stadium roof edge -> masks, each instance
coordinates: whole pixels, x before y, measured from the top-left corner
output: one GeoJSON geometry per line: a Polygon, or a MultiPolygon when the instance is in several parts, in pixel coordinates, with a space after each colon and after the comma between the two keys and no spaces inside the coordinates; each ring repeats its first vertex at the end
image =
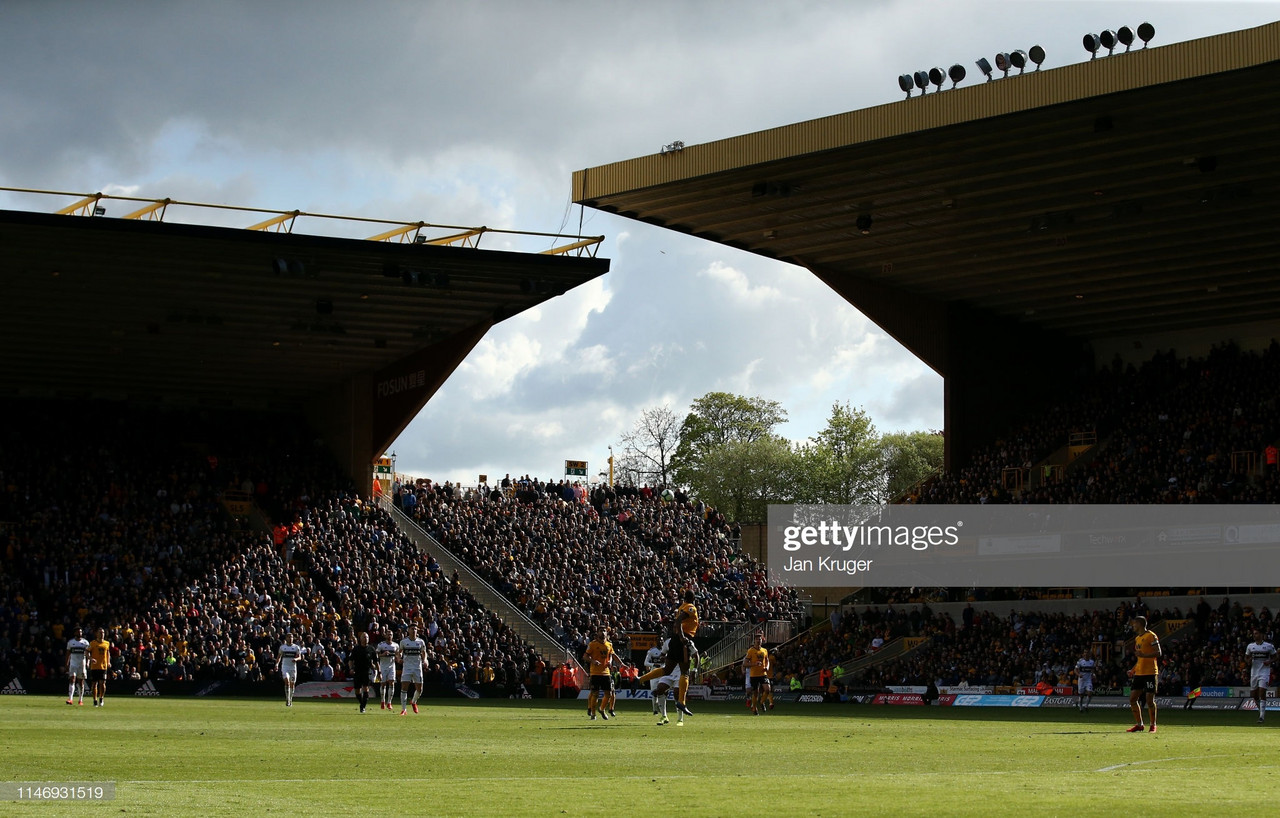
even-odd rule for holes
{"type": "Polygon", "coordinates": [[[792,124],[575,171],[572,184],[574,203],[587,204],[616,194],[776,161],[1078,100],[1253,67],[1280,60],[1280,21],[1258,27],[1157,47],[1145,48],[1104,58],[1014,76],[792,124]]]}

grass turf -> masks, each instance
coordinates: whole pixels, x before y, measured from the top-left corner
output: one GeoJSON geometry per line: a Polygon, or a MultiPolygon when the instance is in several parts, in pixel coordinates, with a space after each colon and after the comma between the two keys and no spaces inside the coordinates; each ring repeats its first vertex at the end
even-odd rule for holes
{"type": "Polygon", "coordinates": [[[374,710],[360,716],[353,701],[298,701],[291,709],[274,700],[109,698],[105,708],[69,707],[56,697],[0,697],[0,781],[114,781],[116,799],[102,804],[26,804],[0,801],[0,814],[242,815],[263,813],[477,815],[681,814],[694,816],[815,815],[992,815],[1237,814],[1273,808],[1279,789],[1273,725],[1257,726],[1253,714],[1165,711],[1158,734],[1126,734],[1127,710],[1095,711],[796,705],[754,718],[739,705],[692,703],[696,714],[681,728],[654,725],[647,703],[621,702],[617,720],[589,722],[580,703],[528,702],[426,702],[418,716],[374,710]]]}

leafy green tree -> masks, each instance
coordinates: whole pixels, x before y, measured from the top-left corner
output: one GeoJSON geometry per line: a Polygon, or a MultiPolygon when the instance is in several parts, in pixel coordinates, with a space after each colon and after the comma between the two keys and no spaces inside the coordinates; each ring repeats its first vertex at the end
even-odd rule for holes
{"type": "Polygon", "coordinates": [[[945,438],[940,432],[915,431],[889,434],[884,435],[881,442],[881,455],[885,477],[885,491],[883,498],[885,502],[892,502],[902,497],[909,490],[922,480],[941,471],[944,461],[945,438]]]}
{"type": "Polygon", "coordinates": [[[880,438],[870,418],[864,410],[836,403],[833,407],[826,426],[805,448],[804,502],[843,504],[866,504],[878,502],[883,476],[881,469],[880,438]]]}
{"type": "Polygon", "coordinates": [[[794,493],[795,451],[788,441],[776,435],[769,435],[751,440],[732,440],[709,450],[702,461],[694,491],[697,497],[722,511],[728,519],[740,522],[764,522],[767,518],[767,508],[770,503],[789,502],[794,493]]]}
{"type": "Polygon", "coordinates": [[[698,480],[698,475],[706,466],[705,459],[710,452],[729,443],[750,443],[772,435],[774,427],[786,419],[786,413],[778,402],[756,397],[746,397],[723,392],[711,392],[695,400],[680,427],[679,440],[673,459],[674,472],[678,482],[693,487],[698,480]]]}

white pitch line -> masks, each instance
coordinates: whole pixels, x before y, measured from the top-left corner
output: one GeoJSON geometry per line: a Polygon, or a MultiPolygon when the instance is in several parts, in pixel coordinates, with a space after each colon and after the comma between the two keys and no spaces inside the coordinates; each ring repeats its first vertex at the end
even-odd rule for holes
{"type": "Polygon", "coordinates": [[[1198,756],[1175,757],[1134,761],[1117,764],[1097,769],[1093,772],[1101,773],[1114,771],[1125,767],[1161,763],[1180,760],[1202,760],[1212,758],[1217,758],[1228,757],[1224,755],[1196,755],[1198,756]]]}

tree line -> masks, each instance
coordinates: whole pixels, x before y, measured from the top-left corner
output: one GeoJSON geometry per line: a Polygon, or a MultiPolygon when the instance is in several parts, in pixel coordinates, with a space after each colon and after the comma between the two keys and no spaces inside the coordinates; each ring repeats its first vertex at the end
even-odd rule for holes
{"type": "Polygon", "coordinates": [[[900,497],[918,482],[942,469],[944,441],[940,432],[924,431],[879,433],[865,410],[838,403],[833,406],[825,427],[814,437],[793,443],[774,431],[788,416],[779,402],[721,392],[711,392],[695,400],[682,421],[666,406],[647,408],[621,439],[622,453],[615,463],[616,479],[623,484],[680,487],[739,522],[764,522],[769,503],[852,504],[884,504],[900,497]]]}

